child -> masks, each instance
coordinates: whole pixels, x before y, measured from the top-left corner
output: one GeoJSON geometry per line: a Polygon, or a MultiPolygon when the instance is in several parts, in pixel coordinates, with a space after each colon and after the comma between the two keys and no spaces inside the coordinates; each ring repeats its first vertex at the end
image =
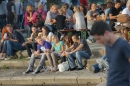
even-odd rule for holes
{"type": "Polygon", "coordinates": [[[56,25],[58,33],[58,37],[60,40],[60,35],[64,35],[61,33],[60,34],[60,30],[63,30],[65,27],[66,22],[66,18],[63,14],[63,10],[61,9],[58,10],[59,14],[55,19],[56,21],[56,25]]]}

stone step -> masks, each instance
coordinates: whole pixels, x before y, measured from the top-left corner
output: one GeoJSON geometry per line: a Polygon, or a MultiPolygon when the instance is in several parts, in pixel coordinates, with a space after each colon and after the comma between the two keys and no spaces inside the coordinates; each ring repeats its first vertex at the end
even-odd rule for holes
{"type": "Polygon", "coordinates": [[[99,74],[94,74],[86,70],[76,71],[70,72],[72,71],[58,72],[53,72],[53,73],[49,71],[40,73],[36,75],[30,74],[26,75],[22,75],[22,72],[26,70],[21,69],[17,70],[12,70],[8,69],[10,70],[0,70],[0,74],[4,73],[3,72],[7,75],[0,75],[1,79],[0,77],[0,84],[3,86],[7,85],[8,86],[30,86],[28,85],[33,86],[95,86],[100,83],[104,82],[105,78],[102,76],[97,75],[99,74]],[[10,72],[7,72],[8,71],[10,72]]]}

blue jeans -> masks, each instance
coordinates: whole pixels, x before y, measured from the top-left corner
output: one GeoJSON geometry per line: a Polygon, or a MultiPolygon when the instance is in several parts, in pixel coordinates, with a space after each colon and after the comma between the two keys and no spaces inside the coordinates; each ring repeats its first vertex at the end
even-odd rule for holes
{"type": "MultiPolygon", "coordinates": [[[[100,71],[102,69],[99,68],[99,64],[97,63],[92,66],[94,69],[94,73],[96,73],[100,71]]],[[[107,60],[106,56],[103,56],[102,59],[107,61],[107,60]]]]}
{"type": "Polygon", "coordinates": [[[75,68],[76,66],[74,60],[75,58],[78,64],[78,68],[83,68],[82,62],[82,58],[89,59],[90,57],[91,56],[87,53],[83,51],[78,51],[76,52],[75,52],[71,54],[68,56],[68,60],[70,67],[71,68],[75,68]]]}
{"type": "Polygon", "coordinates": [[[29,25],[25,26],[24,25],[24,29],[28,31],[27,36],[28,37],[32,36],[31,35],[31,29],[29,25]]]}
{"type": "Polygon", "coordinates": [[[26,48],[22,46],[22,43],[14,42],[9,40],[5,40],[7,41],[4,41],[4,43],[6,47],[6,53],[8,56],[12,55],[12,57],[15,53],[14,50],[24,50],[26,48]]]}
{"type": "Polygon", "coordinates": [[[47,26],[50,30],[50,31],[54,33],[56,31],[56,27],[55,29],[54,25],[50,25],[46,24],[44,25],[47,26]]]}
{"type": "Polygon", "coordinates": [[[6,24],[6,19],[0,19],[0,27],[1,31],[2,29],[6,24]]]}

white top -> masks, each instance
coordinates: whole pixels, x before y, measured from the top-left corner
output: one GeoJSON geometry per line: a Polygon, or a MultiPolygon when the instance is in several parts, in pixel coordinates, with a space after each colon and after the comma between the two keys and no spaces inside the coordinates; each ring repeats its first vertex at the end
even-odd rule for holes
{"type": "Polygon", "coordinates": [[[47,1],[45,0],[41,0],[37,3],[36,1],[35,4],[35,9],[37,9],[39,4],[43,4],[44,8],[44,11],[47,11],[47,4],[46,6],[47,1]]]}
{"type": "Polygon", "coordinates": [[[130,17],[130,10],[127,8],[125,8],[122,12],[122,14],[128,14],[130,17]]]}
{"type": "Polygon", "coordinates": [[[49,32],[48,37],[47,35],[46,41],[48,41],[48,39],[51,40],[51,38],[54,34],[51,32],[49,32]]]}
{"type": "Polygon", "coordinates": [[[7,10],[6,9],[6,4],[8,4],[4,1],[2,1],[2,3],[0,5],[0,15],[5,14],[6,14],[7,10]]]}
{"type": "Polygon", "coordinates": [[[20,2],[15,2],[16,10],[16,12],[18,15],[23,14],[22,10],[23,4],[20,2]]]}

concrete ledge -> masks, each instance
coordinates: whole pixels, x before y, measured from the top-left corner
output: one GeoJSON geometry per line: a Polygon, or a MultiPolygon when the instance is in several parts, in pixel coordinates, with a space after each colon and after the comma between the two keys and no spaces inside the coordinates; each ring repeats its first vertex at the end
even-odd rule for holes
{"type": "Polygon", "coordinates": [[[58,85],[69,86],[67,85],[72,86],[94,86],[100,83],[102,83],[101,81],[101,77],[93,76],[70,76],[72,77],[64,76],[21,76],[17,77],[13,76],[15,77],[4,77],[0,78],[0,84],[4,86],[10,86],[8,85],[13,86],[25,86],[23,85],[27,86],[31,86],[44,85],[42,86],[49,85],[56,85],[60,84],[58,85]]]}

